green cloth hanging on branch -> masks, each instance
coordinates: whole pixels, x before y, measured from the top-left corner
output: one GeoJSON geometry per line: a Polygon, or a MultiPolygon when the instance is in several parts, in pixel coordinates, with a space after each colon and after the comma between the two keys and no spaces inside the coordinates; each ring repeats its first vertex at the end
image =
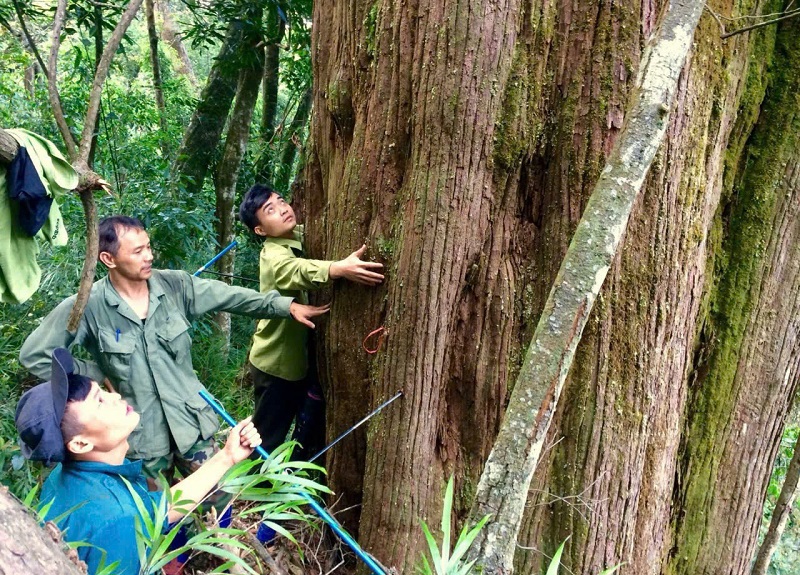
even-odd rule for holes
{"type": "Polygon", "coordinates": [[[9,129],[8,132],[20,146],[25,147],[49,196],[54,198],[47,220],[36,236],[31,238],[17,222],[16,204],[9,199],[6,176],[8,171],[0,168],[0,302],[17,304],[26,301],[38,289],[41,279],[41,270],[37,261],[39,250],[38,241],[47,241],[56,246],[66,245],[68,237],[57,201],[63,194],[72,190],[78,185],[78,175],[53,142],[24,129],[9,129]]]}

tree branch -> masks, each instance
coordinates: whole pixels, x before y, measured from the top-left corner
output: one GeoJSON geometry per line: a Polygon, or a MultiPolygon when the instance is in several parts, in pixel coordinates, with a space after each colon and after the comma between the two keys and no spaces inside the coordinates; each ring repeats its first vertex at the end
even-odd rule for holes
{"type": "Polygon", "coordinates": [[[791,512],[794,499],[800,477],[800,435],[795,443],[792,458],[787,468],[781,491],[774,507],[770,524],[761,546],[758,551],[752,570],[751,575],[766,575],[771,559],[783,533],[791,512]]]}
{"type": "MultiPolygon", "coordinates": [[[[142,4],[143,0],[132,0],[121,17],[106,45],[97,67],[88,103],[85,121],[81,137],[78,157],[84,161],[88,160],[99,109],[103,83],[107,77],[111,62],[119,46],[124,35],[142,4]]],[[[66,0],[59,0],[59,5],[66,0]]]]}
{"type": "Polygon", "coordinates": [[[18,0],[12,0],[15,11],[16,14],[24,35],[28,43],[30,49],[46,77],[48,76],[48,69],[43,60],[37,46],[30,33],[25,22],[18,0]]]}
{"type": "Polygon", "coordinates": [[[763,27],[777,23],[800,15],[800,8],[793,11],[788,13],[787,13],[780,17],[775,19],[745,27],[740,29],[725,33],[720,36],[721,39],[726,39],[730,37],[763,27]]]}
{"type": "Polygon", "coordinates": [[[7,165],[16,157],[19,147],[17,142],[9,133],[2,129],[0,129],[0,163],[7,165]]]}
{"type": "Polygon", "coordinates": [[[93,284],[98,254],[98,233],[97,212],[91,185],[87,186],[79,191],[85,215],[86,231],[86,252],[82,270],[79,289],[67,324],[68,331],[72,333],[76,332],[84,311],[93,284]]]}
{"type": "Polygon", "coordinates": [[[67,0],[58,0],[58,3],[54,20],[50,53],[47,69],[48,89],[49,99],[55,120],[64,141],[68,156],[73,162],[77,156],[77,146],[65,118],[57,86],[57,65],[61,31],[63,27],[66,17],[67,0]]]}

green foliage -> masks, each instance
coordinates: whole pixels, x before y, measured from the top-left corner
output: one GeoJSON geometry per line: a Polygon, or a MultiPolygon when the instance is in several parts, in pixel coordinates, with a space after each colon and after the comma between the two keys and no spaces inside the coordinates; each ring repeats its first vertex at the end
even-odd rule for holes
{"type": "Polygon", "coordinates": [[[468,575],[477,571],[473,569],[476,560],[466,561],[466,554],[475,538],[489,519],[489,515],[485,516],[475,525],[469,529],[467,524],[462,528],[451,554],[451,518],[453,499],[453,480],[452,475],[447,484],[443,506],[441,523],[442,541],[441,547],[439,546],[426,523],[422,521],[422,528],[427,542],[430,555],[430,561],[423,554],[418,571],[424,575],[468,575]]]}
{"type": "MultiPolygon", "coordinates": [[[[781,442],[767,490],[759,536],[759,547],[763,540],[770,523],[776,502],[782,488],[787,468],[792,457],[796,443],[800,434],[800,424],[791,424],[786,427],[781,442]]],[[[767,573],[771,575],[792,575],[800,572],[800,499],[796,496],[784,531],[772,558],[767,573]]]]}
{"type": "MultiPolygon", "coordinates": [[[[181,492],[172,490],[163,482],[164,504],[155,509],[152,515],[135,490],[128,486],[139,511],[137,522],[137,549],[141,566],[141,575],[156,574],[165,565],[183,553],[193,555],[202,552],[219,557],[224,563],[213,572],[220,574],[235,564],[250,574],[258,575],[233,549],[240,549],[251,555],[253,550],[241,540],[246,535],[242,529],[214,525],[206,526],[196,513],[200,504],[181,499],[181,492]],[[184,545],[169,549],[181,526],[191,522],[195,525],[195,533],[184,545]],[[186,511],[187,516],[170,526],[167,517],[170,508],[186,511]]],[[[264,521],[276,531],[295,543],[294,537],[282,524],[287,521],[310,522],[302,507],[306,502],[303,493],[314,495],[330,490],[308,477],[308,471],[324,473],[324,469],[311,463],[289,461],[294,443],[290,442],[278,447],[267,460],[245,460],[233,466],[220,481],[219,488],[233,495],[231,505],[238,500],[254,502],[245,508],[237,507],[238,517],[254,516],[264,521]]]]}
{"type": "MultiPolygon", "coordinates": [[[[561,560],[567,539],[565,539],[560,545],[551,559],[547,567],[546,575],[558,575],[560,571],[561,560]]],[[[617,571],[624,563],[620,563],[612,567],[603,570],[597,575],[610,575],[617,571]]]]}

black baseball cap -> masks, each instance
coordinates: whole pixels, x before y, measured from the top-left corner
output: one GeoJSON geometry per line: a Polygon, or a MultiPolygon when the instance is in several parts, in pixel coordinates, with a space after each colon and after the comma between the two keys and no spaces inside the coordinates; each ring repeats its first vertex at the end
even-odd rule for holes
{"type": "Polygon", "coordinates": [[[15,415],[15,422],[21,441],[21,452],[27,459],[49,462],[65,461],[67,454],[61,430],[61,424],[70,392],[71,378],[73,385],[82,387],[86,385],[87,377],[70,378],[74,371],[74,361],[69,351],[63,348],[57,348],[53,351],[51,376],[50,381],[38,385],[24,393],[18,402],[15,415]]]}

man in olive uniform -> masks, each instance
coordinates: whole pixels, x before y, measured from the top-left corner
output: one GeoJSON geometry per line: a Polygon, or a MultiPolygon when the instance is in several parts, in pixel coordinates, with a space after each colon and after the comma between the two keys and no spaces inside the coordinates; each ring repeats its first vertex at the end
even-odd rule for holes
{"type": "Polygon", "coordinates": [[[152,477],[163,471],[169,477],[176,465],[186,476],[217,450],[212,437],[218,426],[217,416],[198,394],[203,387],[193,370],[189,329],[193,320],[208,312],[225,311],[257,318],[290,318],[313,327],[310,319],[327,311],[327,307],[302,305],[274,291],[262,293],[212,280],[198,278],[181,271],[152,269],[153,257],[147,232],[139,220],[124,216],[112,216],[101,221],[99,228],[99,259],[108,269],[108,275],[94,284],[83,317],[75,333],[67,332],[67,320],[75,299],[70,297],[55,308],[26,340],[20,352],[20,362],[42,380],[49,376],[53,349],[81,345],[95,361],[75,360],[76,373],[98,381],[108,378],[116,390],[142,417],[130,436],[128,458],[144,460],[144,471],[152,477]]]}

